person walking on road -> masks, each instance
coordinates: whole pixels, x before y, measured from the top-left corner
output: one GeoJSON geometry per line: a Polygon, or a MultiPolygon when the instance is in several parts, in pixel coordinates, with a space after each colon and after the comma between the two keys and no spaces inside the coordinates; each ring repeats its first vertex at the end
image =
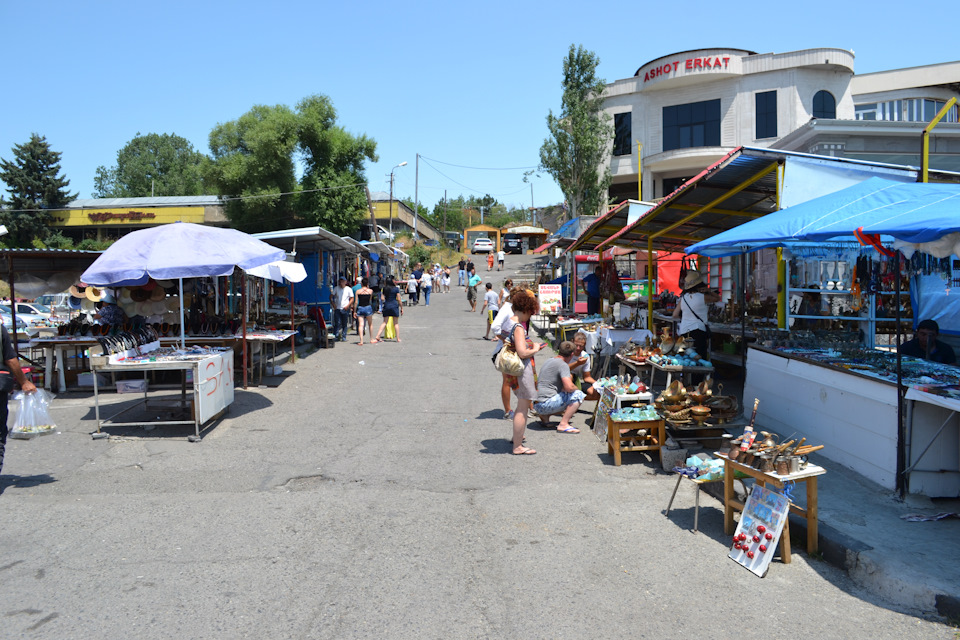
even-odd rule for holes
{"type": "Polygon", "coordinates": [[[424,272],[422,268],[422,265],[419,261],[415,266],[414,270],[412,273],[412,277],[416,282],[416,290],[415,303],[418,304],[420,303],[421,293],[421,282],[424,272]]]}
{"type": "Polygon", "coordinates": [[[486,311],[486,332],[484,337],[485,341],[490,339],[490,332],[491,326],[499,310],[499,297],[497,293],[493,291],[493,284],[488,282],[486,285],[486,291],[484,297],[484,302],[480,312],[486,311]]]}
{"type": "Polygon", "coordinates": [[[352,302],[354,296],[352,288],[347,285],[346,277],[341,275],[338,279],[338,286],[334,288],[332,295],[332,300],[334,312],[334,333],[338,341],[345,341],[350,322],[350,313],[352,302]]]}
{"type": "Polygon", "coordinates": [[[510,298],[510,294],[513,287],[513,283],[512,279],[508,278],[504,282],[499,295],[498,306],[502,308],[504,304],[508,302],[510,298]]]}
{"type": "Polygon", "coordinates": [[[389,318],[393,318],[394,326],[394,330],[397,342],[401,342],[399,335],[399,317],[403,314],[401,302],[400,298],[401,294],[400,289],[395,282],[393,276],[388,276],[382,294],[382,307],[383,319],[377,333],[376,337],[371,340],[371,344],[375,344],[383,341],[382,338],[389,318]]]}
{"type": "Polygon", "coordinates": [[[425,271],[422,275],[420,281],[420,286],[424,296],[425,306],[429,306],[431,293],[433,289],[433,276],[429,271],[425,271]]]}
{"type": "Polygon", "coordinates": [[[512,307],[514,315],[504,322],[501,333],[504,344],[503,348],[513,348],[524,363],[524,368],[520,376],[512,376],[511,386],[515,391],[518,398],[518,403],[513,416],[512,451],[513,455],[528,455],[535,454],[536,450],[523,446],[523,440],[526,427],[527,415],[533,402],[537,397],[534,356],[539,351],[546,347],[545,343],[534,344],[527,336],[527,327],[531,317],[538,312],[539,307],[535,294],[526,290],[519,290],[512,297],[512,307]]]}
{"type": "Polygon", "coordinates": [[[493,252],[491,251],[487,256],[487,264],[488,266],[487,271],[491,271],[493,269],[495,256],[493,252]]]}
{"type": "MultiPolygon", "coordinates": [[[[0,365],[0,375],[12,376],[23,392],[28,394],[36,392],[36,387],[31,381],[27,380],[20,366],[17,354],[13,346],[11,338],[5,326],[0,325],[0,350],[2,350],[2,365],[0,365]]],[[[8,405],[9,393],[7,397],[1,398],[2,404],[0,408],[0,471],[2,469],[5,452],[5,446],[8,434],[8,405]]]]}
{"type": "Polygon", "coordinates": [[[482,279],[476,275],[475,270],[470,270],[469,272],[468,281],[466,289],[468,302],[471,306],[471,312],[476,312],[477,296],[477,286],[481,283],[482,279]]]}
{"type": "Polygon", "coordinates": [[[505,252],[501,247],[501,250],[497,252],[498,271],[502,271],[504,267],[505,259],[505,252]]]}
{"type": "Polygon", "coordinates": [[[443,272],[442,279],[443,293],[450,293],[451,276],[451,272],[450,267],[446,267],[443,272]]]}
{"type": "Polygon", "coordinates": [[[368,286],[369,282],[367,278],[361,278],[361,287],[356,291],[353,302],[353,315],[359,325],[359,338],[358,346],[364,346],[363,340],[365,331],[370,333],[372,338],[372,322],[371,317],[373,313],[373,290],[368,286]]]}
{"type": "Polygon", "coordinates": [[[466,260],[462,256],[458,263],[458,286],[466,286],[466,260]]]}

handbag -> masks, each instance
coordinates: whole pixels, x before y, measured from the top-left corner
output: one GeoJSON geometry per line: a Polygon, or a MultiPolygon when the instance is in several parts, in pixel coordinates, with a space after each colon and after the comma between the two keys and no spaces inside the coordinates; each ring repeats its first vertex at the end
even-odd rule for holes
{"type": "MultiPolygon", "coordinates": [[[[689,300],[686,303],[687,308],[694,316],[699,321],[704,324],[705,330],[706,339],[709,351],[712,347],[712,335],[710,325],[699,316],[693,309],[690,305],[689,300]]],[[[685,300],[681,294],[681,301],[685,300]]]]}
{"type": "Polygon", "coordinates": [[[495,360],[495,368],[502,373],[513,376],[518,376],[523,372],[524,366],[523,362],[511,345],[505,344],[498,353],[495,360]]]}

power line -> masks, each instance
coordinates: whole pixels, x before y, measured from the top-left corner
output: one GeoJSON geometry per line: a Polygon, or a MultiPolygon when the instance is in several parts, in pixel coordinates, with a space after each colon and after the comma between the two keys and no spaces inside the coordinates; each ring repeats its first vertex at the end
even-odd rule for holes
{"type": "Polygon", "coordinates": [[[511,171],[533,169],[539,168],[537,165],[531,166],[502,168],[482,167],[474,167],[455,164],[427,158],[421,154],[420,159],[428,159],[443,165],[467,169],[476,170],[499,171],[511,171]]]}

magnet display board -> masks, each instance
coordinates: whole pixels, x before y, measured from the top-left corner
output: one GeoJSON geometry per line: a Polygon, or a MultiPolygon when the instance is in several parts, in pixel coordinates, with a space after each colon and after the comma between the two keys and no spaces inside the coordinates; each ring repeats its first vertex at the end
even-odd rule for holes
{"type": "Polygon", "coordinates": [[[540,311],[541,315],[554,315],[558,314],[562,306],[562,285],[558,284],[540,284],[538,288],[540,311]]]}
{"type": "Polygon", "coordinates": [[[608,425],[608,416],[617,408],[616,395],[612,387],[606,387],[603,391],[600,399],[597,403],[596,409],[594,417],[593,430],[595,434],[602,442],[606,442],[608,425]]]}
{"type": "Polygon", "coordinates": [[[764,576],[777,548],[789,511],[789,500],[783,495],[755,484],[747,500],[734,536],[728,557],[760,577],[764,576]]]}

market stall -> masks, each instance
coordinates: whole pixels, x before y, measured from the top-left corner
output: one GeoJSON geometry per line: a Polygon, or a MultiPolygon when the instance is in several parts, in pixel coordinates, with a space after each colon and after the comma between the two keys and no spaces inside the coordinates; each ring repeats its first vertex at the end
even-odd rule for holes
{"type": "MultiPolygon", "coordinates": [[[[838,424],[835,415],[819,421],[837,445],[826,449],[825,453],[890,488],[919,490],[929,495],[960,496],[960,449],[956,432],[937,428],[940,416],[928,415],[934,405],[922,404],[905,407],[904,387],[927,382],[927,387],[953,385],[955,378],[933,370],[912,378],[899,354],[878,368],[886,374],[871,376],[893,384],[889,390],[867,383],[851,374],[878,370],[877,353],[868,348],[842,348],[857,340],[841,339],[819,359],[807,352],[803,361],[795,350],[802,336],[787,333],[781,352],[762,355],[760,349],[752,350],[748,363],[747,396],[753,387],[777,401],[762,403],[766,411],[786,429],[807,427],[804,413],[827,402],[839,389],[840,403],[834,408],[850,426],[838,424]],[[937,477],[924,479],[912,452],[924,435],[939,439],[948,457],[937,462],[940,466],[925,471],[937,477]],[[807,386],[821,402],[800,406],[775,394],[784,387],[801,396],[807,386]],[[821,367],[832,364],[841,375],[826,375],[821,367]],[[843,390],[855,400],[853,405],[843,401],[843,390]],[[771,381],[794,386],[770,388],[771,381]]],[[[866,268],[866,281],[872,295],[882,294],[885,276],[893,288],[893,323],[899,345],[900,320],[909,316],[901,292],[905,278],[938,266],[940,259],[957,254],[960,222],[955,210],[960,199],[960,185],[915,183],[874,177],[826,196],[814,199],[694,245],[689,251],[744,251],[777,244],[830,242],[855,236],[861,243],[877,249],[890,262],[889,270],[866,268]],[[916,252],[928,253],[934,260],[925,259],[916,252]]],[[[836,269],[830,268],[823,291],[852,291],[864,284],[864,273],[859,262],[850,277],[836,269]]],[[[820,321],[820,315],[799,313],[798,319],[820,321]]],[[[825,340],[813,333],[821,349],[825,340]]],[[[944,424],[956,417],[948,414],[944,424]]]]}
{"type": "MultiPolygon", "coordinates": [[[[285,260],[284,252],[239,231],[184,223],[173,223],[130,233],[113,244],[83,273],[82,280],[90,285],[113,286],[133,285],[143,288],[161,280],[176,279],[178,283],[180,306],[180,355],[186,351],[186,331],[183,306],[184,278],[231,276],[236,268],[247,269],[285,260]]],[[[118,353],[112,353],[117,337],[113,335],[114,342],[102,345],[101,357],[109,358],[103,365],[120,367],[120,371],[139,371],[170,366],[167,362],[147,359],[131,358],[128,352],[117,358],[118,353]]],[[[231,374],[228,385],[233,386],[232,361],[226,368],[231,374]]],[[[196,422],[195,438],[199,439],[200,422],[196,422]]],[[[243,363],[246,372],[246,341],[243,345],[244,354],[243,363]]],[[[195,416],[200,414],[200,407],[194,404],[193,409],[195,416]]],[[[246,333],[245,316],[242,322],[242,334],[246,333]]],[[[246,311],[246,299],[241,304],[246,311]]],[[[201,383],[195,378],[195,386],[201,383]]],[[[167,302],[158,300],[161,305],[167,302]]]]}

